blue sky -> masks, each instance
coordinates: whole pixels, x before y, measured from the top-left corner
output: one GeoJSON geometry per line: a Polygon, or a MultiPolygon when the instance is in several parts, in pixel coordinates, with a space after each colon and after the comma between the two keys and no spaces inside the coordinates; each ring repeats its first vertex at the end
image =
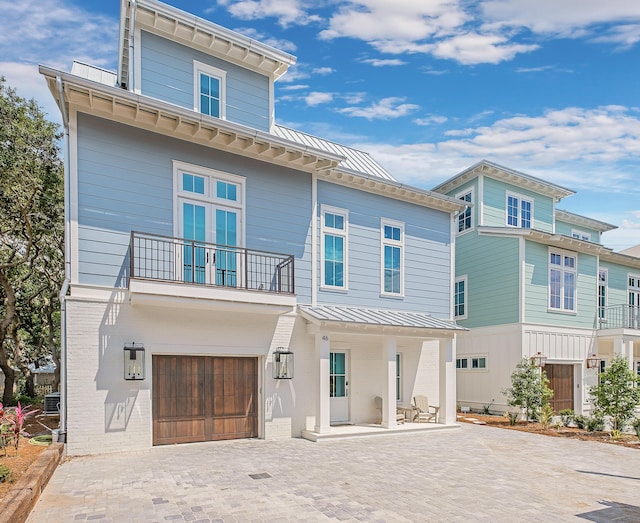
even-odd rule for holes
{"type": "MultiPolygon", "coordinates": [[[[604,234],[604,244],[618,251],[640,243],[640,0],[284,0],[168,0],[170,4],[298,56],[298,62],[276,85],[276,118],[279,123],[368,151],[399,180],[428,190],[483,158],[571,188],[578,193],[562,201],[558,207],[616,225],[618,229],[604,234]]],[[[0,72],[22,97],[35,98],[54,120],[61,120],[56,107],[37,71],[38,63],[69,71],[74,59],[116,70],[119,0],[88,1],[72,0],[0,0],[4,28],[0,34],[0,72]]]]}

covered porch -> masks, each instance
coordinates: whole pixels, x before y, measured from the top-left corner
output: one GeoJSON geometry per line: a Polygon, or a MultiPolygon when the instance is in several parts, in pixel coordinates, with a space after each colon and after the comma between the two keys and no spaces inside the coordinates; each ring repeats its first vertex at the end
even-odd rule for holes
{"type": "Polygon", "coordinates": [[[455,347],[456,333],[464,330],[453,322],[434,318],[424,313],[339,306],[299,306],[300,314],[307,324],[307,331],[314,337],[316,389],[314,420],[301,435],[313,441],[331,438],[431,430],[455,425],[456,419],[455,347]],[[419,395],[426,396],[439,413],[431,422],[413,423],[413,399],[419,395]],[[398,413],[407,415],[398,417],[398,413]]]}

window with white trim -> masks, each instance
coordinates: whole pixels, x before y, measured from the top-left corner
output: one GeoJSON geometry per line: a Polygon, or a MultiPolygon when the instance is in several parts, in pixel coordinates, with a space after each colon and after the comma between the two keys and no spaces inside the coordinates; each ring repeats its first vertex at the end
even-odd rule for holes
{"type": "Polygon", "coordinates": [[[577,256],[573,253],[569,253],[562,251],[549,250],[549,309],[566,312],[576,312],[576,307],[577,264],[577,256]]]}
{"type": "Polygon", "coordinates": [[[486,364],[486,357],[472,357],[471,360],[471,368],[474,369],[482,369],[482,370],[486,369],[487,365],[486,364]]]}
{"type": "Polygon", "coordinates": [[[456,369],[467,369],[468,367],[468,359],[466,358],[457,358],[456,361],[456,369]]]}
{"type": "Polygon", "coordinates": [[[382,294],[399,296],[403,295],[404,287],[403,269],[404,233],[404,223],[384,219],[381,221],[382,267],[382,294]]]}
{"type": "Polygon", "coordinates": [[[348,211],[328,206],[321,206],[321,256],[322,260],[321,271],[321,276],[322,286],[326,288],[337,289],[347,289],[347,250],[348,228],[348,211]]]}
{"type": "Polygon", "coordinates": [[[607,292],[608,282],[608,273],[607,269],[599,269],[598,280],[598,318],[602,320],[606,319],[607,292]]]}
{"type": "Polygon", "coordinates": [[[194,110],[203,114],[223,119],[226,119],[226,71],[225,71],[194,60],[194,110]]]}
{"type": "Polygon", "coordinates": [[[508,192],[506,205],[507,209],[507,225],[509,226],[523,228],[531,228],[533,219],[533,201],[527,198],[517,194],[508,192]]]}
{"type": "Polygon", "coordinates": [[[574,229],[572,229],[571,233],[571,237],[585,241],[591,241],[591,234],[586,232],[574,229]]]}
{"type": "Polygon", "coordinates": [[[466,275],[456,278],[454,285],[454,315],[456,319],[465,319],[467,316],[467,277],[466,275]]]}
{"type": "MultiPolygon", "coordinates": [[[[465,231],[471,229],[473,225],[472,220],[472,212],[471,205],[468,205],[465,210],[458,214],[458,227],[457,232],[460,233],[465,231]]],[[[457,195],[457,198],[467,203],[471,204],[473,200],[473,190],[468,191],[457,195]]]]}
{"type": "Polygon", "coordinates": [[[487,356],[483,355],[477,355],[479,356],[464,357],[456,358],[456,369],[461,370],[487,370],[487,356]]]}

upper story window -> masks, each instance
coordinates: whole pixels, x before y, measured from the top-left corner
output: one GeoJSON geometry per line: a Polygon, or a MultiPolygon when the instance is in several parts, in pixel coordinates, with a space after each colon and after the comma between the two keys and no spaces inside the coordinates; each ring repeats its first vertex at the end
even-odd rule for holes
{"type": "Polygon", "coordinates": [[[194,110],[207,115],[223,119],[226,117],[226,72],[200,62],[194,61],[194,110]]]}
{"type": "Polygon", "coordinates": [[[533,210],[533,201],[515,193],[507,193],[507,225],[522,228],[532,228],[533,210]]]}
{"type": "Polygon", "coordinates": [[[321,229],[322,241],[321,245],[322,255],[321,279],[323,287],[337,289],[347,289],[347,251],[348,229],[348,211],[327,206],[322,206],[321,211],[321,229]]]}
{"type": "Polygon", "coordinates": [[[600,269],[598,277],[598,317],[601,319],[606,319],[607,292],[608,280],[608,271],[605,269],[600,269]]]}
{"type": "Polygon", "coordinates": [[[382,294],[399,296],[403,295],[404,289],[403,267],[404,233],[404,224],[402,223],[383,219],[381,223],[382,256],[382,294]]]}
{"type": "MultiPolygon", "coordinates": [[[[470,205],[458,215],[458,227],[457,232],[460,233],[465,231],[471,229],[473,225],[472,220],[472,211],[470,205]]],[[[467,192],[457,195],[457,198],[461,200],[470,204],[473,201],[473,195],[471,189],[467,192]]]]}
{"type": "MultiPolygon", "coordinates": [[[[628,305],[633,309],[637,310],[640,306],[640,275],[632,274],[628,274],[628,305]]],[[[629,312],[632,314],[632,311],[629,312]]]]}
{"type": "Polygon", "coordinates": [[[591,241],[591,234],[583,231],[573,229],[571,232],[571,237],[585,241],[591,241]]]}
{"type": "Polygon", "coordinates": [[[454,315],[456,319],[465,319],[467,316],[467,276],[465,275],[456,279],[454,286],[454,315]]]}
{"type": "Polygon", "coordinates": [[[572,312],[576,311],[577,258],[575,254],[561,251],[549,251],[549,308],[553,310],[572,312]]]}

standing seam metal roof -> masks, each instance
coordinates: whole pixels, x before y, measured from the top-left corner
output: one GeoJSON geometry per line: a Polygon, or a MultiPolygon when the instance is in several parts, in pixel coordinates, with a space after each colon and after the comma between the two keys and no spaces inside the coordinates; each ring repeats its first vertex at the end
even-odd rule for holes
{"type": "Polygon", "coordinates": [[[462,331],[466,329],[452,321],[435,318],[425,313],[404,311],[338,306],[330,306],[326,305],[316,306],[299,305],[300,311],[316,320],[333,322],[383,326],[452,330],[462,331]]]}

